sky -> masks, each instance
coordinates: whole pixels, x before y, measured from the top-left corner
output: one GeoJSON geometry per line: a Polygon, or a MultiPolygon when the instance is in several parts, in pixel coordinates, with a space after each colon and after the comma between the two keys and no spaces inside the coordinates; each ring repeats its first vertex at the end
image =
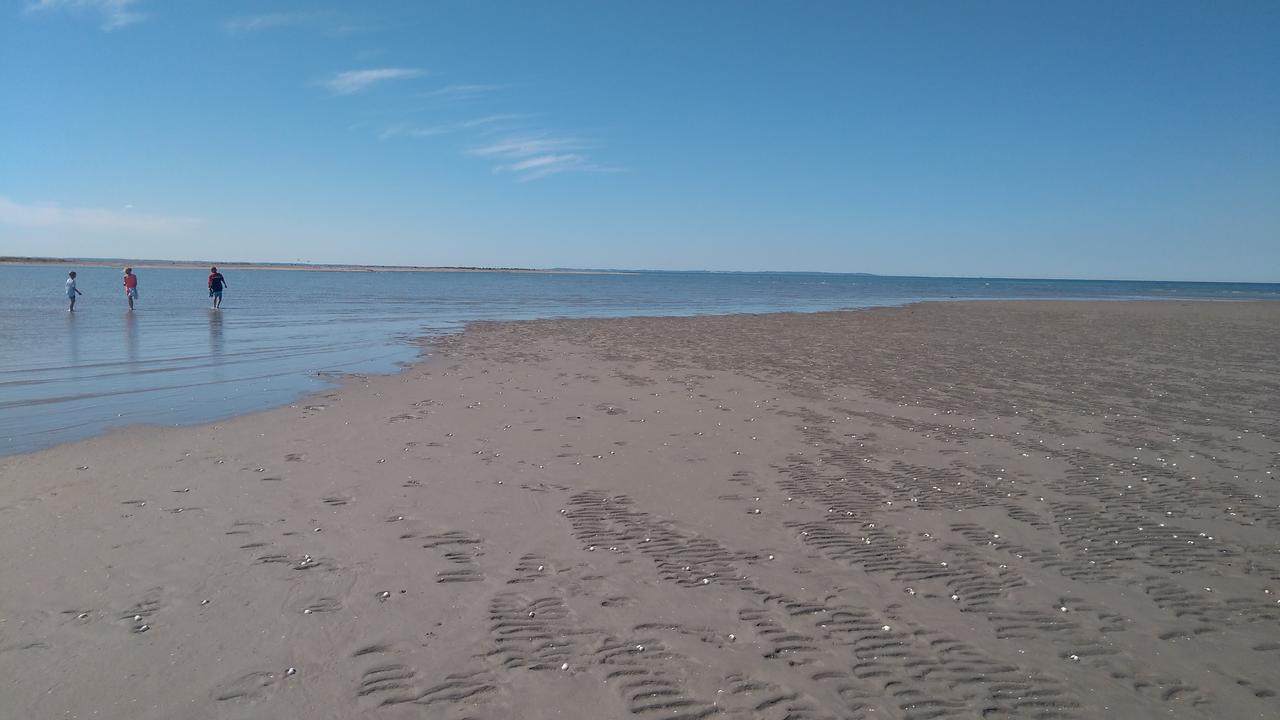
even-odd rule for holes
{"type": "Polygon", "coordinates": [[[1205,280],[1280,282],[1280,2],[1262,2],[980,2],[528,1],[200,2],[193,0],[0,0],[0,255],[522,267],[823,271],[913,275],[1205,280]]]}

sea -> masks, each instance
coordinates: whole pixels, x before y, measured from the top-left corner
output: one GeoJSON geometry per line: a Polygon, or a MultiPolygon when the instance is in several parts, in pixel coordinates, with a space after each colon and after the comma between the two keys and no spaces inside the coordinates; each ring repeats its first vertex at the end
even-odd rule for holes
{"type": "Polygon", "coordinates": [[[897,277],[817,273],[630,272],[618,273],[229,270],[222,310],[210,310],[205,269],[140,268],[136,311],[127,310],[119,268],[76,267],[81,292],[74,314],[67,311],[64,286],[68,265],[0,266],[0,456],[28,452],[133,424],[182,425],[208,422],[284,404],[329,386],[344,374],[391,373],[422,357],[422,338],[460,332],[469,321],[818,311],[900,305],[921,301],[1054,299],[1081,300],[1279,300],[1280,284],[897,277]]]}

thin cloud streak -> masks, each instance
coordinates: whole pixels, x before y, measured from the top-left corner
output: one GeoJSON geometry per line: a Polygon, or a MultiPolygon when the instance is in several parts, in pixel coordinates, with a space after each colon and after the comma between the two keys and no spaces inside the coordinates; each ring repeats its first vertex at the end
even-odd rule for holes
{"type": "Polygon", "coordinates": [[[81,208],[65,207],[54,203],[22,204],[0,195],[0,224],[39,229],[90,231],[114,231],[160,235],[177,235],[188,232],[204,223],[200,218],[129,212],[100,208],[81,208]]]}
{"type": "Polygon", "coordinates": [[[497,126],[509,125],[515,123],[532,118],[535,115],[524,113],[505,113],[503,114],[493,114],[462,122],[458,124],[460,128],[467,129],[473,129],[482,128],[487,129],[497,126]]]}
{"type": "Polygon", "coordinates": [[[526,182],[568,172],[607,173],[621,172],[621,169],[597,164],[588,156],[580,151],[588,149],[592,146],[578,138],[533,135],[509,137],[489,145],[470,149],[465,152],[470,155],[503,161],[493,168],[494,174],[511,174],[520,182],[526,182]]]}
{"type": "Polygon", "coordinates": [[[101,28],[105,33],[140,22],[146,18],[145,14],[132,9],[138,0],[35,0],[27,5],[26,12],[31,13],[62,10],[77,12],[92,12],[100,14],[103,20],[101,28]]]}
{"type": "Polygon", "coordinates": [[[490,145],[468,150],[468,154],[483,157],[494,157],[508,159],[518,159],[540,154],[562,151],[581,150],[587,147],[582,141],[574,138],[559,138],[543,136],[524,136],[505,139],[490,145]]]}
{"type": "Polygon", "coordinates": [[[469,120],[439,125],[422,126],[409,123],[398,123],[384,127],[378,134],[378,139],[385,140],[397,137],[429,137],[469,130],[474,130],[481,135],[491,131],[494,127],[531,117],[525,114],[497,114],[469,120]]]}
{"type": "Polygon", "coordinates": [[[455,84],[443,87],[425,94],[428,97],[434,97],[457,101],[472,100],[506,88],[502,85],[482,84],[455,84]]]}
{"type": "MultiPolygon", "coordinates": [[[[508,174],[518,182],[527,182],[569,172],[610,173],[622,170],[597,164],[584,152],[592,148],[592,144],[578,137],[558,137],[538,130],[526,121],[536,116],[526,113],[496,113],[461,121],[435,125],[420,125],[409,122],[400,122],[384,126],[375,133],[380,142],[401,138],[426,138],[455,133],[469,136],[472,147],[462,149],[464,154],[491,160],[493,174],[508,174]]],[[[503,86],[501,85],[448,85],[418,96],[425,97],[467,98],[493,91],[503,86]]]]}
{"type": "Polygon", "coordinates": [[[519,182],[526,182],[573,170],[579,170],[587,167],[586,158],[580,154],[543,155],[532,157],[513,163],[498,166],[493,169],[495,173],[513,173],[519,182]]]}
{"type": "Polygon", "coordinates": [[[300,28],[332,36],[340,36],[347,35],[367,29],[362,25],[344,20],[344,16],[334,11],[319,9],[295,12],[279,12],[255,14],[232,17],[222,23],[223,30],[230,35],[244,35],[288,28],[300,28]]]}
{"type": "Polygon", "coordinates": [[[279,28],[303,25],[313,19],[314,15],[307,13],[268,13],[264,14],[238,17],[228,20],[223,24],[224,29],[230,34],[239,34],[257,32],[279,28]]]}
{"type": "Polygon", "coordinates": [[[399,137],[421,138],[441,135],[456,131],[458,129],[456,125],[426,126],[418,126],[406,123],[401,123],[386,127],[380,131],[377,136],[379,140],[387,140],[399,137]]]}
{"type": "Polygon", "coordinates": [[[568,154],[564,155],[548,155],[531,158],[506,166],[510,171],[517,172],[544,169],[550,167],[562,167],[568,165],[580,164],[584,160],[583,156],[575,154],[568,154]]]}
{"type": "Polygon", "coordinates": [[[333,93],[339,95],[347,95],[361,92],[376,84],[394,80],[409,79],[422,76],[426,74],[424,70],[413,68],[378,68],[372,69],[341,72],[323,83],[333,93]]]}

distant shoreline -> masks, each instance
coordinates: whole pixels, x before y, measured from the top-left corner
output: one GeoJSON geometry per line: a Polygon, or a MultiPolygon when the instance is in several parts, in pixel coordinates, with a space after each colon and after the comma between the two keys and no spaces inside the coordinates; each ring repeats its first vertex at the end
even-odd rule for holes
{"type": "Polygon", "coordinates": [[[463,266],[406,266],[384,265],[225,262],[215,261],[179,261],[102,258],[56,258],[5,256],[0,258],[0,266],[58,266],[99,267],[131,267],[143,269],[167,268],[194,269],[206,268],[215,265],[225,269],[244,270],[274,270],[340,272],[490,272],[585,275],[606,275],[629,274],[623,271],[463,266]]]}

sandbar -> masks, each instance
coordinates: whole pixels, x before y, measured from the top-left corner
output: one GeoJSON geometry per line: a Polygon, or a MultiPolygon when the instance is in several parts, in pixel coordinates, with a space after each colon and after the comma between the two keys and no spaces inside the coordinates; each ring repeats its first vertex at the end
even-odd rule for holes
{"type": "Polygon", "coordinates": [[[340,387],[275,410],[197,427],[135,427],[0,462],[0,716],[18,718],[888,718],[1259,718],[1280,716],[1280,303],[994,302],[943,303],[832,313],[474,323],[461,335],[426,342],[424,359],[398,375],[347,378],[340,387]]]}

